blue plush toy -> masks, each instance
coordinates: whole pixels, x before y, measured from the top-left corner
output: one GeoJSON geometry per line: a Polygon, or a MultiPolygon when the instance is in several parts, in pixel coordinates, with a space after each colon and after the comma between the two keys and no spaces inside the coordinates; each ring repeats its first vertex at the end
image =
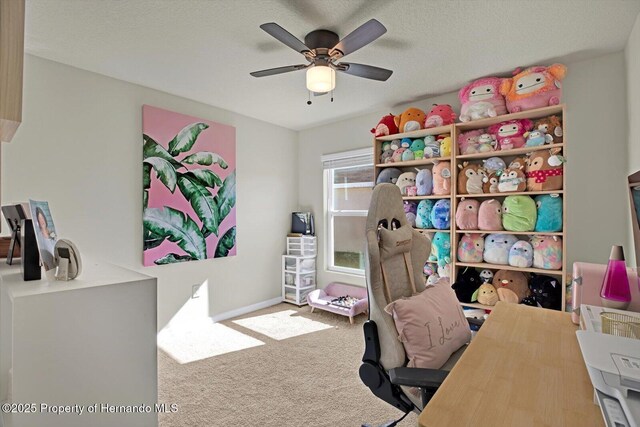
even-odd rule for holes
{"type": "Polygon", "coordinates": [[[400,141],[400,148],[402,148],[409,149],[412,143],[412,140],[409,138],[402,138],[400,141]]]}
{"type": "Polygon", "coordinates": [[[430,218],[434,228],[437,229],[448,229],[450,225],[450,200],[446,199],[439,199],[435,204],[431,212],[431,216],[430,218]]]}
{"type": "Polygon", "coordinates": [[[439,267],[443,267],[447,264],[451,262],[450,255],[450,249],[451,249],[449,233],[440,232],[436,232],[433,237],[431,251],[431,253],[429,257],[429,261],[437,262],[439,267]]]}
{"type": "Polygon", "coordinates": [[[409,148],[407,148],[402,154],[401,160],[403,161],[407,161],[414,160],[415,158],[413,151],[409,148]]]}
{"type": "Polygon", "coordinates": [[[416,178],[417,194],[418,196],[422,196],[431,195],[433,190],[433,177],[431,169],[423,169],[418,171],[416,178]]]}
{"type": "Polygon", "coordinates": [[[510,248],[519,240],[514,235],[508,234],[489,234],[485,239],[485,244],[483,257],[486,263],[508,265],[509,255],[510,248]]]}
{"type": "Polygon", "coordinates": [[[519,240],[512,246],[510,250],[508,259],[509,265],[516,267],[527,268],[533,266],[533,248],[531,244],[527,241],[523,240],[519,240]]]}
{"type": "Polygon", "coordinates": [[[414,155],[415,160],[418,160],[423,158],[424,154],[425,142],[421,139],[414,139],[412,143],[410,147],[410,148],[414,155]]]}
{"type": "Polygon", "coordinates": [[[562,196],[555,194],[549,195],[540,195],[534,198],[537,209],[537,218],[535,226],[535,232],[554,232],[561,231],[563,226],[562,220],[563,218],[563,207],[562,196]]]}
{"type": "Polygon", "coordinates": [[[375,184],[386,183],[396,184],[399,177],[402,173],[399,169],[395,168],[384,168],[378,176],[375,184]]]}
{"type": "Polygon", "coordinates": [[[435,202],[430,199],[426,199],[421,201],[418,205],[416,216],[416,227],[423,229],[432,229],[433,225],[431,221],[431,213],[433,209],[435,202]]]}
{"type": "Polygon", "coordinates": [[[416,227],[416,222],[417,204],[414,202],[408,201],[404,201],[404,210],[407,221],[412,227],[416,227]]]}

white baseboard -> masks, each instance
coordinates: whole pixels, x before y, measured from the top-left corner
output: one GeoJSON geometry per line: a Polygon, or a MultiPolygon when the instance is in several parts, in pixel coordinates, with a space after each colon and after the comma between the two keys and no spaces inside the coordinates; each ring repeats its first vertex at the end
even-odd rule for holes
{"type": "Polygon", "coordinates": [[[212,322],[217,322],[229,319],[235,317],[250,313],[254,311],[272,306],[278,304],[282,302],[282,297],[281,296],[274,298],[244,307],[221,313],[211,317],[212,322]]]}

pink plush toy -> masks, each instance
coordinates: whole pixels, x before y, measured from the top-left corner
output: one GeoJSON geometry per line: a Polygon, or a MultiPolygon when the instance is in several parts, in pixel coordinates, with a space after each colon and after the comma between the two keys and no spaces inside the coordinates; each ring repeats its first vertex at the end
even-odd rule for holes
{"type": "Polygon", "coordinates": [[[567,69],[563,64],[554,64],[548,67],[540,66],[532,67],[524,70],[516,69],[513,78],[503,79],[500,89],[500,93],[505,96],[507,109],[511,113],[560,104],[562,95],[561,81],[565,77],[567,69]]]}
{"type": "Polygon", "coordinates": [[[407,148],[401,147],[394,151],[391,160],[391,162],[401,162],[403,153],[407,150],[405,149],[407,148]]]}
{"type": "Polygon", "coordinates": [[[394,121],[395,117],[392,113],[383,117],[375,128],[371,129],[371,133],[374,133],[375,137],[385,136],[394,134],[398,133],[398,128],[394,121]]]}
{"type": "Polygon", "coordinates": [[[530,130],[533,124],[531,120],[525,119],[520,120],[512,120],[499,123],[488,128],[488,132],[496,136],[501,151],[502,150],[506,150],[524,147],[526,143],[526,140],[524,136],[525,133],[530,130]]]}
{"type": "Polygon", "coordinates": [[[459,134],[457,139],[459,148],[459,154],[471,154],[478,153],[479,145],[479,137],[484,133],[483,130],[473,130],[459,134]]]}
{"type": "Polygon", "coordinates": [[[432,170],[433,174],[433,195],[449,195],[451,190],[451,166],[450,162],[443,161],[435,163],[432,170]]]}
{"type": "Polygon", "coordinates": [[[458,95],[461,103],[461,108],[460,121],[465,122],[506,114],[505,99],[499,90],[503,79],[496,77],[489,77],[474,81],[460,90],[458,95]]]}
{"type": "Polygon", "coordinates": [[[441,105],[434,104],[434,105],[426,116],[424,128],[431,128],[450,124],[455,123],[456,115],[451,106],[447,104],[439,104],[441,105]]]}
{"type": "Polygon", "coordinates": [[[480,230],[491,231],[503,231],[502,220],[502,205],[497,199],[490,199],[482,202],[478,210],[478,227],[480,230]]]}
{"type": "Polygon", "coordinates": [[[531,244],[533,247],[533,267],[542,269],[557,270],[562,269],[562,239],[558,236],[538,235],[531,238],[531,244]]]}
{"type": "Polygon", "coordinates": [[[479,202],[474,199],[463,199],[458,205],[456,212],[456,224],[459,229],[464,230],[478,230],[478,218],[479,202]]]}
{"type": "Polygon", "coordinates": [[[460,262],[477,263],[483,262],[484,240],[483,234],[471,234],[465,233],[459,242],[458,251],[458,259],[460,262]]]}

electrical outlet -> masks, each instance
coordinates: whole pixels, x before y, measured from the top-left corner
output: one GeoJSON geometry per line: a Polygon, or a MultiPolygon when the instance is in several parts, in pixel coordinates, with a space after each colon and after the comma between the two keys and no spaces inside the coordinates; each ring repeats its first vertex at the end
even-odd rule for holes
{"type": "Polygon", "coordinates": [[[199,284],[196,284],[192,285],[192,294],[191,298],[194,299],[201,297],[197,294],[197,293],[201,285],[199,284]]]}

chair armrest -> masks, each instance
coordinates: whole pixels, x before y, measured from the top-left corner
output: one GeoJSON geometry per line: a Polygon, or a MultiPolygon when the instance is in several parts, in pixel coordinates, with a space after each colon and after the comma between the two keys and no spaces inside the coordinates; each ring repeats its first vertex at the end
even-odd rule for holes
{"type": "Polygon", "coordinates": [[[482,326],[485,321],[484,319],[468,318],[467,319],[468,323],[471,325],[477,326],[479,328],[482,326]]]}
{"type": "Polygon", "coordinates": [[[399,367],[389,370],[389,376],[390,380],[393,384],[414,387],[433,388],[437,389],[442,383],[447,376],[449,372],[444,370],[420,368],[399,367]]]}

